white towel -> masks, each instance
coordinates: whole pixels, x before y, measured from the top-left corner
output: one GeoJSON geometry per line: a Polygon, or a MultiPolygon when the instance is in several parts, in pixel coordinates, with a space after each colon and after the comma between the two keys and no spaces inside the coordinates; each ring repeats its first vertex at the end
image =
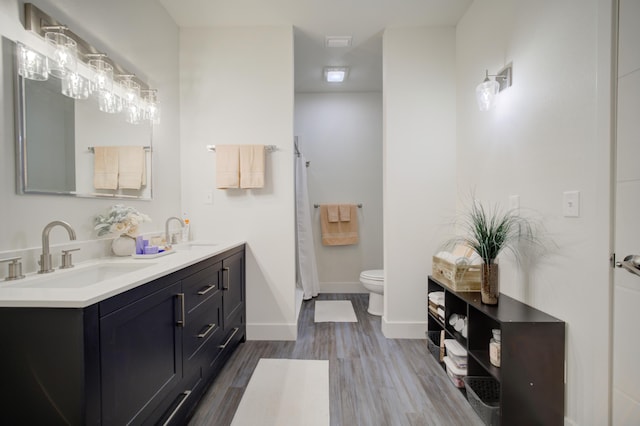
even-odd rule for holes
{"type": "Polygon", "coordinates": [[[240,184],[240,174],[239,151],[239,147],[236,145],[216,145],[216,186],[218,189],[239,188],[240,184]]]}
{"type": "Polygon", "coordinates": [[[118,186],[118,179],[119,157],[117,147],[112,147],[96,146],[94,149],[94,189],[110,189],[115,190],[118,186]]]}
{"type": "Polygon", "coordinates": [[[146,183],[145,170],[145,154],[144,147],[140,146],[122,146],[117,148],[118,150],[119,165],[118,170],[118,187],[122,189],[135,189],[139,190],[144,182],[146,183]]]}
{"type": "Polygon", "coordinates": [[[239,147],[240,177],[240,187],[245,189],[254,188],[263,188],[265,181],[265,149],[264,145],[242,145],[239,147]]]}

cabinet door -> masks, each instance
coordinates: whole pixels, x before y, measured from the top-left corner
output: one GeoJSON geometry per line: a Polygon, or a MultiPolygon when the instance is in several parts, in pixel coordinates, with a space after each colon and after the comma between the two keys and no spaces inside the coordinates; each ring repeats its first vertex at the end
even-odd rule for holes
{"type": "Polygon", "coordinates": [[[223,298],[223,315],[224,319],[223,323],[225,334],[238,325],[244,323],[244,310],[245,294],[244,283],[245,279],[244,275],[245,271],[244,264],[244,252],[239,252],[223,260],[222,278],[223,298]]]}
{"type": "Polygon", "coordinates": [[[161,401],[172,393],[182,376],[182,359],[181,330],[177,320],[183,316],[179,295],[182,283],[178,282],[159,291],[133,302],[101,318],[100,327],[103,425],[138,423],[148,417],[161,401]]]}

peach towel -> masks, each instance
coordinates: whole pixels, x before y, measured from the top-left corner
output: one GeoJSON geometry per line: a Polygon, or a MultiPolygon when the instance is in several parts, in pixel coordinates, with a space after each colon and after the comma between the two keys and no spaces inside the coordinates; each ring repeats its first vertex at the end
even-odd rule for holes
{"type": "Polygon", "coordinates": [[[94,189],[117,189],[118,185],[119,156],[117,147],[112,147],[96,146],[94,149],[94,189]]]}
{"type": "Polygon", "coordinates": [[[240,164],[239,147],[236,145],[216,145],[216,186],[218,189],[239,188],[240,184],[240,164]]]}
{"type": "Polygon", "coordinates": [[[327,218],[328,222],[333,223],[339,222],[340,221],[339,216],[339,206],[335,204],[328,204],[327,207],[327,218]]]}
{"type": "Polygon", "coordinates": [[[239,147],[240,179],[240,188],[263,188],[265,181],[265,149],[264,145],[242,145],[239,147]]]}
{"type": "Polygon", "coordinates": [[[117,148],[119,161],[118,172],[118,187],[122,189],[140,189],[142,185],[147,183],[146,182],[145,151],[143,146],[122,146],[117,148]]]}
{"type": "Polygon", "coordinates": [[[348,222],[341,221],[335,222],[329,222],[328,217],[328,205],[320,205],[320,217],[322,236],[322,241],[323,245],[328,246],[348,245],[357,244],[359,240],[358,233],[357,208],[356,204],[349,205],[350,211],[350,221],[348,222]]]}
{"type": "Polygon", "coordinates": [[[351,219],[351,205],[347,204],[343,204],[339,205],[339,220],[342,222],[349,222],[351,219]]]}

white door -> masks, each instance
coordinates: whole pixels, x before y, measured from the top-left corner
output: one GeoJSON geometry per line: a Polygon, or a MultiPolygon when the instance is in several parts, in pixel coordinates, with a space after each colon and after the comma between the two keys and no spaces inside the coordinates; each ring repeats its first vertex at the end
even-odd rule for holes
{"type": "MultiPolygon", "coordinates": [[[[640,24],[640,0],[619,0],[619,40],[616,184],[615,223],[615,246],[616,260],[621,263],[627,255],[640,255],[640,24]]],[[[640,425],[640,325],[638,321],[640,308],[640,277],[622,268],[616,268],[614,274],[613,365],[612,414],[613,425],[640,425]]]]}

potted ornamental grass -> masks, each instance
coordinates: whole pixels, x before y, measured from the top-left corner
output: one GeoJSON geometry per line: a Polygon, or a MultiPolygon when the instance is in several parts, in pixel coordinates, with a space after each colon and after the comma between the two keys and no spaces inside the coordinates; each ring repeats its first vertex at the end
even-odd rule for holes
{"type": "Polygon", "coordinates": [[[494,305],[498,303],[499,293],[499,272],[497,259],[500,254],[506,251],[511,252],[519,263],[524,254],[523,249],[540,244],[536,234],[537,223],[531,219],[525,218],[519,215],[517,210],[509,210],[505,211],[496,206],[492,208],[485,208],[479,201],[474,200],[469,209],[462,215],[462,219],[459,224],[463,232],[462,236],[456,238],[453,242],[465,244],[476,252],[483,259],[481,274],[481,298],[483,303],[494,305]]]}

